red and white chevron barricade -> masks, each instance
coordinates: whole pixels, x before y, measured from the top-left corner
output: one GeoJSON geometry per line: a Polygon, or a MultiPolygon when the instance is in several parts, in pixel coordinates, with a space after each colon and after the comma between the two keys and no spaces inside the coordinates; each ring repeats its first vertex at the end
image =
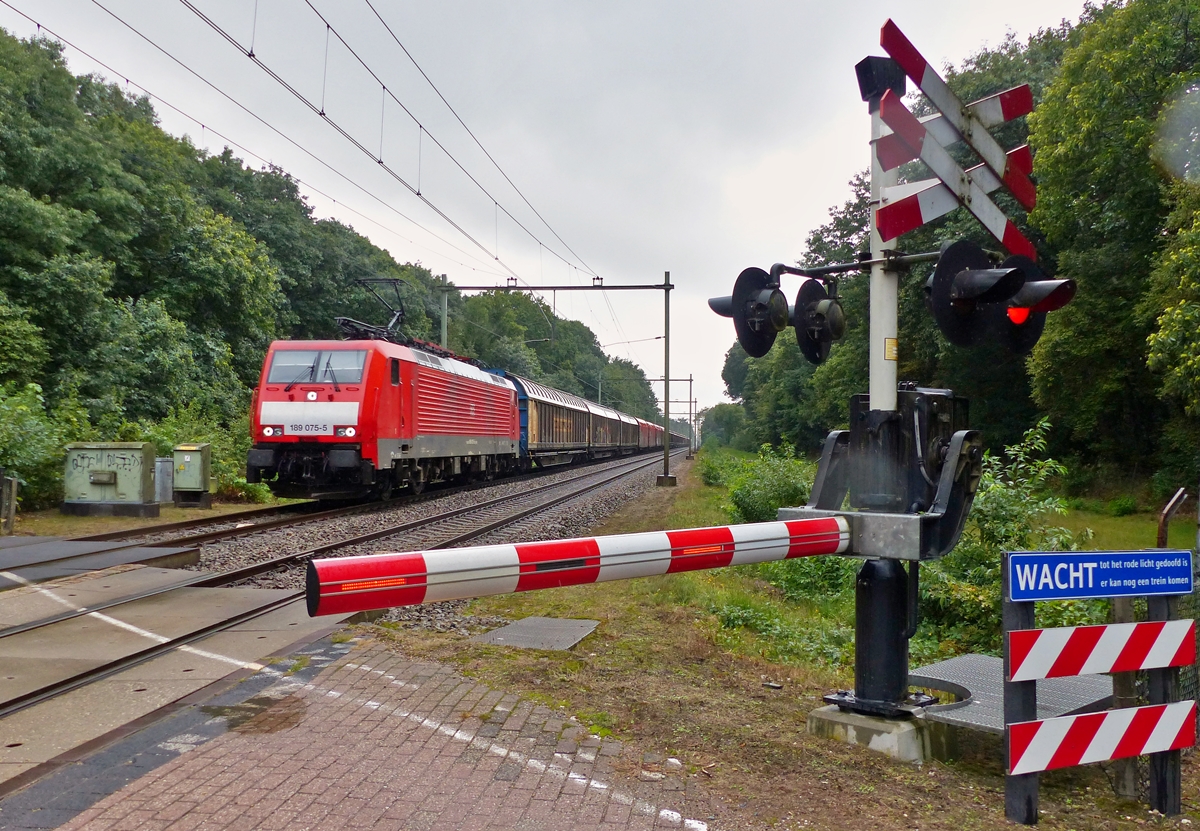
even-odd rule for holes
{"type": "Polygon", "coordinates": [[[1025,681],[1059,677],[1189,666],[1197,661],[1195,620],[1181,620],[1024,630],[1009,632],[1010,681],[1025,681]]]}
{"type": "Polygon", "coordinates": [[[1009,773],[1016,775],[1193,747],[1196,739],[1196,701],[1181,701],[1168,704],[1128,708],[1089,714],[1009,724],[1009,773]]]}
{"type": "MultiPolygon", "coordinates": [[[[1193,593],[1195,575],[1192,551],[1161,548],[1141,551],[1007,552],[1003,564],[1004,692],[1007,762],[1005,809],[1007,819],[1031,825],[1037,823],[1038,776],[1042,771],[1149,755],[1151,807],[1169,816],[1181,812],[1181,768],[1178,750],[1196,745],[1198,704],[1192,700],[1179,700],[1178,669],[1197,663],[1196,621],[1177,617],[1176,598],[1193,593]],[[1146,671],[1149,705],[1037,720],[1038,681],[1075,676],[1146,671]],[[1033,628],[1036,602],[1145,596],[1148,622],[1037,629],[1033,628]]],[[[1177,506],[1183,493],[1182,488],[1171,504],[1177,506]]],[[[1165,525],[1161,526],[1160,540],[1166,540],[1165,525]]]]}
{"type": "Polygon", "coordinates": [[[849,525],[843,517],[833,517],[562,540],[310,560],[305,581],[309,615],[341,614],[442,601],[658,575],[809,556],[845,553],[850,545],[849,525]]]}

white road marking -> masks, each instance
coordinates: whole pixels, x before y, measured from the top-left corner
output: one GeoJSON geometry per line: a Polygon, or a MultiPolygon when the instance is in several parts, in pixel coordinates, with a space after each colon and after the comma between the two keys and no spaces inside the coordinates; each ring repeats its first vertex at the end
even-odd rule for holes
{"type": "MultiPolygon", "coordinates": [[[[171,639],[97,611],[87,612],[85,608],[79,606],[45,587],[35,584],[12,572],[0,571],[1,576],[34,590],[75,612],[84,613],[88,616],[123,630],[140,636],[159,644],[168,643],[171,639]]],[[[252,661],[248,661],[182,644],[177,650],[196,656],[229,664],[236,667],[260,671],[269,670],[267,666],[252,661]]]]}

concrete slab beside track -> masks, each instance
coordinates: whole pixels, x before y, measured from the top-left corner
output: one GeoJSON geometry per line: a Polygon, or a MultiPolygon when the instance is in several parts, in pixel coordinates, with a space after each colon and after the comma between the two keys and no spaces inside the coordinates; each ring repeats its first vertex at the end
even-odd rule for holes
{"type": "Polygon", "coordinates": [[[199,551],[195,546],[177,547],[140,547],[118,542],[87,542],[64,540],[52,537],[25,537],[23,543],[0,548],[0,590],[11,589],[22,585],[62,579],[124,565],[137,564],[171,568],[193,565],[199,562],[199,551]]]}
{"type": "MultiPolygon", "coordinates": [[[[286,647],[329,631],[339,620],[308,618],[302,600],[98,681],[0,719],[0,794],[24,781],[54,759],[198,691],[238,670],[258,672],[286,647]]],[[[284,591],[242,588],[206,589],[182,589],[20,633],[0,639],[0,704],[24,693],[151,646],[163,638],[175,638],[289,593],[284,591]]],[[[189,576],[177,571],[134,567],[118,572],[0,592],[0,625],[12,626],[39,620],[65,609],[56,597],[78,606],[124,597],[146,589],[167,586],[189,576]]]]}

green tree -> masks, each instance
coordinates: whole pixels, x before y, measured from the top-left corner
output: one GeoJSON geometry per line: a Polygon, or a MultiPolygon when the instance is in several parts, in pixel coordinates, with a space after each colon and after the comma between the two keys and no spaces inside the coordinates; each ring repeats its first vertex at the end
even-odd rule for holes
{"type": "Polygon", "coordinates": [[[1152,453],[1166,413],[1156,394],[1158,383],[1147,367],[1147,343],[1155,316],[1144,313],[1151,272],[1168,209],[1162,180],[1151,157],[1157,116],[1167,100],[1191,81],[1197,67],[1197,3],[1192,0],[1142,0],[1112,7],[1084,28],[1078,43],[1069,49],[1038,110],[1030,118],[1040,202],[1032,217],[1057,253],[1058,275],[1076,279],[1080,291],[1071,305],[1051,315],[1031,362],[1035,400],[1056,423],[1067,429],[1074,449],[1135,468],[1152,453]]]}

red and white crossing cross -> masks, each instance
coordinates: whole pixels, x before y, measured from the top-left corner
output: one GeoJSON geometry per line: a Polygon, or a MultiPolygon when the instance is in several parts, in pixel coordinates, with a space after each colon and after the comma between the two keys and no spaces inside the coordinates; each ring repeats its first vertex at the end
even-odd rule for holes
{"type": "Polygon", "coordinates": [[[309,615],[341,614],[434,602],[649,576],[816,555],[846,553],[850,544],[849,526],[843,516],[563,540],[310,560],[305,581],[309,615]]]}
{"type": "Polygon", "coordinates": [[[888,20],[881,29],[881,45],[941,113],[946,120],[1027,210],[1032,210],[1036,202],[1036,193],[1033,185],[1025,174],[1009,163],[1006,153],[980,120],[969,108],[965,107],[940,76],[892,21],[888,20]]]}
{"type": "Polygon", "coordinates": [[[1017,775],[1180,749],[1194,745],[1196,738],[1196,701],[1184,701],[1161,705],[1155,705],[1008,724],[1009,774],[1017,775]]]}
{"type": "Polygon", "coordinates": [[[1189,666],[1196,662],[1196,633],[1194,619],[1009,631],[1010,681],[1026,681],[1069,676],[1189,666]]]}
{"type": "MultiPolygon", "coordinates": [[[[1030,113],[1034,109],[1031,89],[1028,83],[984,98],[967,105],[967,109],[986,130],[1030,113]]],[[[918,158],[894,133],[885,133],[876,143],[876,152],[881,165],[885,171],[918,158]]],[[[961,133],[940,113],[919,118],[930,134],[942,146],[947,147],[962,140],[961,133]]],[[[1018,149],[1029,155],[1028,145],[1009,152],[1010,159],[1018,149]]],[[[1033,171],[1019,167],[1027,175],[1033,171]]]]}
{"type": "MultiPolygon", "coordinates": [[[[883,198],[884,203],[876,212],[876,225],[882,240],[886,242],[913,230],[960,207],[961,203],[957,195],[938,179],[928,179],[884,189],[883,198]]],[[[981,164],[965,170],[966,175],[988,195],[1001,188],[1001,182],[985,165],[981,164]]],[[[1032,172],[1032,156],[1026,144],[1009,152],[1012,163],[1027,172],[1032,172]]],[[[896,136],[890,133],[889,138],[896,136]]]]}
{"type": "Polygon", "coordinates": [[[891,89],[882,96],[880,103],[880,115],[883,120],[956,197],[1009,252],[1026,256],[1036,261],[1036,249],[1020,231],[991,200],[983,189],[955,162],[944,148],[928,135],[927,130],[909,110],[891,89]]]}

